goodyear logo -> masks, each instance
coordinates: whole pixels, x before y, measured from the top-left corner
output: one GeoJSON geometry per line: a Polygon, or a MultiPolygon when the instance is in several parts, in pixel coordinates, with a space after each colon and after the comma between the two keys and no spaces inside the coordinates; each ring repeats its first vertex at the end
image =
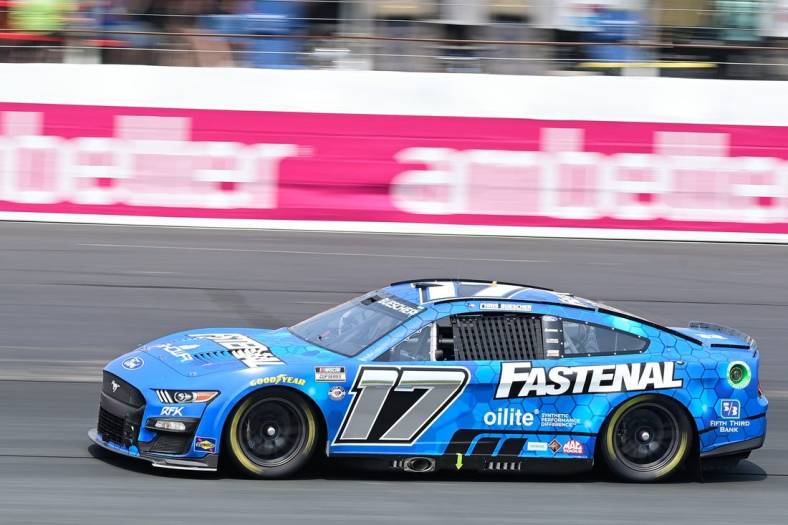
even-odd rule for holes
{"type": "Polygon", "coordinates": [[[255,379],[250,382],[250,386],[254,387],[257,386],[270,385],[287,384],[291,384],[299,386],[303,386],[307,383],[305,379],[294,377],[284,374],[279,374],[279,375],[260,378],[255,379]]]}

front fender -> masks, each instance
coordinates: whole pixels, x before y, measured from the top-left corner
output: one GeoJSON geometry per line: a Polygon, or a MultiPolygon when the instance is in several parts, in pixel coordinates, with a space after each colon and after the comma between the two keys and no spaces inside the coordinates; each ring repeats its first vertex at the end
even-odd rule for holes
{"type": "Polygon", "coordinates": [[[347,379],[355,373],[347,365],[337,366],[330,367],[343,369],[342,380],[321,380],[316,369],[325,367],[316,366],[272,367],[243,371],[243,378],[238,380],[237,373],[233,375],[232,381],[228,380],[229,388],[222,390],[222,395],[207,408],[198,427],[197,436],[214,439],[220,449],[224,430],[234,410],[250,395],[272,388],[288,388],[304,396],[312,405],[324,425],[325,435],[331,436],[336,430],[349,402],[347,379]],[[331,393],[332,389],[341,392],[341,396],[331,393]]]}

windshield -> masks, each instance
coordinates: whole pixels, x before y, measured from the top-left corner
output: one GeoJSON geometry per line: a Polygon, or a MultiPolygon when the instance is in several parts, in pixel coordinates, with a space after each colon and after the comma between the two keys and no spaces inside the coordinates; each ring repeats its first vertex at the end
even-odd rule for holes
{"type": "Polygon", "coordinates": [[[355,299],[312,317],[294,326],[289,330],[299,337],[309,342],[346,356],[355,355],[409,318],[424,309],[401,299],[377,294],[372,294],[355,299]]]}

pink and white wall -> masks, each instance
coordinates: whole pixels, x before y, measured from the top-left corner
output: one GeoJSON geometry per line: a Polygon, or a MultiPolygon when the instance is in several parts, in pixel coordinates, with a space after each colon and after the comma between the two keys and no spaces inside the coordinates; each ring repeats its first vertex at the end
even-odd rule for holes
{"type": "Polygon", "coordinates": [[[605,77],[577,78],[321,71],[222,70],[123,66],[0,64],[0,219],[328,230],[775,242],[788,242],[788,88],[784,83],[605,77]]]}

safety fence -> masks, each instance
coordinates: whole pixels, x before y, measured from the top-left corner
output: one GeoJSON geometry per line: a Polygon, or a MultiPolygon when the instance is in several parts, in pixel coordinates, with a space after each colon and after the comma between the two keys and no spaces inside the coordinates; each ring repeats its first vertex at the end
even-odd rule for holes
{"type": "Polygon", "coordinates": [[[0,62],[57,62],[226,67],[297,68],[521,74],[630,75],[704,78],[785,79],[788,75],[788,1],[778,0],[277,0],[0,0],[0,62]]]}

